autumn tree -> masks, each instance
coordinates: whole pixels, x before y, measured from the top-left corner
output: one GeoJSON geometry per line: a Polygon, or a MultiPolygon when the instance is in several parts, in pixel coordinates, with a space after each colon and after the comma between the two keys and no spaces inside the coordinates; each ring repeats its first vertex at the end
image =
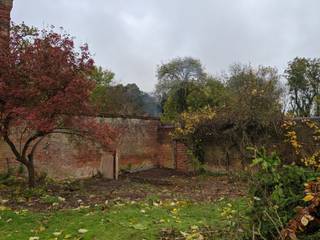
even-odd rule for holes
{"type": "Polygon", "coordinates": [[[248,127],[251,126],[252,128],[257,130],[264,127],[268,126],[271,122],[275,122],[281,114],[282,105],[281,104],[281,98],[283,90],[280,81],[280,76],[276,68],[261,66],[255,68],[249,65],[235,64],[230,67],[229,73],[226,78],[226,86],[228,89],[231,96],[230,101],[228,104],[235,117],[234,120],[237,120],[238,124],[248,127]]]}
{"type": "Polygon", "coordinates": [[[107,148],[111,147],[113,136],[112,131],[107,124],[99,124],[95,121],[83,116],[95,114],[90,105],[90,95],[95,86],[94,82],[89,77],[92,72],[94,64],[86,45],[81,46],[79,51],[75,49],[73,38],[66,34],[55,33],[54,29],[40,30],[23,25],[12,26],[10,36],[9,49],[0,49],[0,135],[13,152],[15,159],[27,168],[30,188],[35,185],[34,155],[37,147],[43,138],[51,134],[66,134],[85,135],[98,141],[107,148]]]}
{"type": "Polygon", "coordinates": [[[320,115],[320,97],[319,93],[320,89],[320,59],[316,59],[300,58],[296,57],[293,61],[289,62],[288,66],[285,72],[288,83],[290,98],[291,110],[296,116],[300,116],[307,117],[313,115],[320,115]]]}

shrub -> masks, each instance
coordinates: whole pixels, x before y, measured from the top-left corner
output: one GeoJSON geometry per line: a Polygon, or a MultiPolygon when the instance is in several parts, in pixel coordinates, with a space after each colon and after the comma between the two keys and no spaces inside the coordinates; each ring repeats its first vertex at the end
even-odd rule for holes
{"type": "Polygon", "coordinates": [[[303,201],[304,193],[304,184],[309,181],[317,178],[320,174],[311,169],[294,165],[282,165],[279,157],[274,153],[268,155],[264,149],[263,151],[257,153],[257,157],[253,161],[253,165],[257,166],[258,170],[252,175],[250,186],[250,195],[252,198],[252,208],[250,213],[253,223],[253,235],[255,235],[261,239],[275,239],[279,236],[281,229],[283,229],[290,219],[294,217],[296,213],[295,208],[298,206],[304,206],[305,202],[303,201]]]}

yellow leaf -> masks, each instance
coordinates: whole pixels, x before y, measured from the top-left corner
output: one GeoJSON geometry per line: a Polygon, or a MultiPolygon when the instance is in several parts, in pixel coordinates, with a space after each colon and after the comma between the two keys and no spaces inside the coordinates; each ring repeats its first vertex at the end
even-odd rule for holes
{"type": "Polygon", "coordinates": [[[310,201],[315,197],[313,195],[309,194],[307,195],[302,199],[306,202],[310,201]]]}
{"type": "Polygon", "coordinates": [[[305,216],[304,215],[301,219],[301,223],[305,226],[307,226],[309,222],[308,218],[305,216]]]}

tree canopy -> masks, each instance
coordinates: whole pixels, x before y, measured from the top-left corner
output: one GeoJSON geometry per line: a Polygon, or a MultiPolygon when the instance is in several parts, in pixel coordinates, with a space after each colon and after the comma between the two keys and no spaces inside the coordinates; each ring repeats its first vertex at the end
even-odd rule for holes
{"type": "MultiPolygon", "coordinates": [[[[244,154],[245,147],[254,143],[255,139],[271,133],[273,128],[279,121],[282,115],[281,109],[281,96],[282,90],[280,82],[280,77],[275,68],[267,67],[262,67],[255,68],[249,65],[242,65],[236,64],[231,67],[229,72],[220,81],[213,79],[207,79],[204,85],[197,88],[191,94],[187,96],[187,101],[189,105],[188,109],[182,112],[177,112],[175,108],[171,107],[171,111],[165,108],[163,120],[170,119],[176,126],[175,137],[184,141],[201,162],[203,159],[202,145],[206,140],[218,140],[220,144],[226,143],[225,149],[237,146],[240,152],[244,154]]],[[[174,105],[174,99],[170,95],[164,107],[174,105]]]]}
{"type": "Polygon", "coordinates": [[[175,58],[166,63],[158,66],[157,70],[157,74],[158,82],[156,86],[156,93],[160,99],[161,102],[165,101],[168,96],[170,90],[171,91],[175,88],[179,88],[181,89],[176,91],[183,91],[186,93],[189,82],[200,82],[206,78],[206,74],[200,60],[189,57],[185,57],[183,58],[175,58]],[[185,89],[181,88],[181,86],[185,86],[185,89]]]}
{"type": "Polygon", "coordinates": [[[315,58],[315,59],[302,58],[296,57],[293,61],[289,62],[288,66],[285,72],[285,75],[288,81],[287,84],[289,88],[290,100],[290,104],[291,110],[295,116],[300,116],[307,117],[313,115],[320,115],[320,100],[319,96],[320,84],[320,59],[315,58]]]}
{"type": "Polygon", "coordinates": [[[112,139],[112,131],[106,123],[98,125],[88,119],[83,122],[81,116],[95,114],[90,102],[90,96],[96,84],[88,78],[94,69],[94,62],[90,55],[87,45],[81,46],[79,51],[75,50],[73,39],[69,35],[57,33],[53,29],[47,30],[39,30],[22,24],[11,27],[10,44],[9,49],[0,49],[0,135],[9,146],[18,161],[27,167],[29,174],[29,183],[31,187],[35,185],[33,156],[37,146],[45,136],[56,133],[75,134],[91,134],[105,146],[110,146],[112,139]],[[13,136],[14,132],[19,134],[20,143],[15,142],[13,136]]]}

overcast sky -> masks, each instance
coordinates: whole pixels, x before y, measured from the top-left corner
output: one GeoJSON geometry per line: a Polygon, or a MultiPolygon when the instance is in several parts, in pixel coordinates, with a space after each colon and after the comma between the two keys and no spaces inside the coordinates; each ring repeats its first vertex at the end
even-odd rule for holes
{"type": "Polygon", "coordinates": [[[44,27],[49,25],[62,26],[72,35],[76,37],[78,43],[87,42],[98,65],[110,69],[116,73],[116,79],[124,83],[135,83],[144,90],[149,92],[153,90],[156,82],[155,74],[157,65],[178,56],[190,56],[200,59],[208,71],[213,74],[219,74],[222,70],[227,70],[230,64],[237,62],[275,66],[282,72],[288,61],[297,56],[320,57],[320,0],[314,0],[53,0],[14,0],[14,7],[12,15],[12,20],[17,23],[24,21],[29,25],[44,27]]]}

